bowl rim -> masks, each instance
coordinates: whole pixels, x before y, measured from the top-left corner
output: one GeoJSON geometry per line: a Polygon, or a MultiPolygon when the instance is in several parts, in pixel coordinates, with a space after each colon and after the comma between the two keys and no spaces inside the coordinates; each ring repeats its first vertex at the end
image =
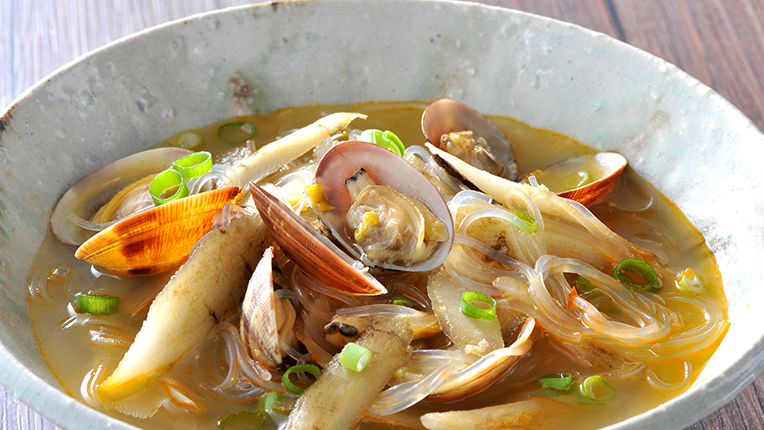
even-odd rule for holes
{"type": "MultiPolygon", "coordinates": [[[[641,414],[608,426],[606,430],[620,430],[640,427],[655,428],[677,428],[693,425],[671,416],[671,412],[676,406],[694,410],[695,421],[702,419],[730,402],[764,371],[764,339],[757,339],[732,364],[719,374],[694,384],[689,391],[641,414]],[[727,392],[724,396],[709,397],[709,393],[727,392]]],[[[82,428],[83,418],[87,418],[88,426],[83,428],[96,428],[107,423],[113,429],[138,429],[132,425],[104,414],[74,399],[25,367],[4,345],[0,342],[0,383],[16,398],[48,420],[66,428],[82,428]],[[50,408],[51,404],[58,404],[59,408],[50,408]]],[[[721,106],[720,110],[745,121],[748,129],[746,133],[763,134],[754,122],[730,102],[718,93],[668,61],[605,34],[572,23],[504,7],[452,0],[392,0],[397,3],[416,3],[425,2],[442,4],[447,7],[488,8],[502,14],[524,16],[529,20],[547,24],[568,31],[578,32],[577,36],[598,39],[598,44],[628,51],[629,56],[639,57],[646,63],[653,63],[652,67],[667,66],[675,78],[706,92],[711,102],[721,106]]],[[[202,20],[218,15],[233,14],[254,8],[269,7],[278,2],[235,6],[194,14],[146,28],[103,45],[86,53],[59,67],[20,93],[0,113],[0,126],[6,117],[10,117],[15,107],[25,102],[76,66],[103,52],[118,49],[122,44],[173,28],[180,28],[185,23],[202,20]]],[[[369,0],[299,0],[285,3],[317,4],[319,8],[322,3],[362,3],[369,0]]],[[[385,3],[390,0],[371,0],[377,3],[385,3]]]]}

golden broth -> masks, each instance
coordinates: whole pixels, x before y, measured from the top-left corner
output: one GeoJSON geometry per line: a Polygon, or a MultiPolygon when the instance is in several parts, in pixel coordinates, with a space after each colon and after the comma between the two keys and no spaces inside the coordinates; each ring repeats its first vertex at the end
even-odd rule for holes
{"type": "MultiPolygon", "coordinates": [[[[86,398],[89,379],[101,380],[112,372],[140,328],[150,302],[170,277],[171,273],[127,279],[98,276],[89,265],[73,258],[75,247],[62,244],[49,232],[31,269],[29,305],[33,330],[43,357],[63,388],[69,395],[119,419],[143,428],[217,428],[217,422],[229,413],[252,408],[252,402],[214,402],[204,405],[204,411],[172,413],[163,408],[150,420],[141,420],[101,407],[86,398]],[[75,293],[92,292],[120,297],[120,311],[117,315],[91,318],[102,323],[96,332],[91,325],[73,324],[71,306],[75,293]]],[[[609,227],[637,245],[660,253],[670,262],[669,270],[675,273],[691,266],[705,282],[710,296],[726,312],[726,303],[717,266],[700,233],[695,230],[677,208],[628,167],[610,195],[591,209],[609,227]],[[638,213],[637,217],[624,215],[624,209],[638,213]]],[[[419,123],[425,103],[362,103],[336,106],[312,106],[283,109],[269,114],[234,118],[251,122],[258,128],[254,139],[258,147],[292,130],[303,126],[326,114],[337,111],[368,113],[369,119],[352,123],[352,128],[374,128],[393,131],[408,145],[424,143],[419,123]]],[[[615,399],[604,405],[582,406],[560,404],[546,414],[537,428],[596,428],[620,421],[656,406],[685,390],[665,391],[656,389],[641,377],[609,380],[618,393],[615,399]]],[[[521,381],[515,381],[512,374],[495,387],[454,404],[423,402],[395,416],[398,423],[417,426],[419,414],[429,411],[458,410],[505,403],[537,388],[533,382],[539,376],[554,372],[587,372],[582,365],[558,353],[558,346],[546,334],[533,345],[533,356],[554,357],[528,372],[521,381]]],[[[508,118],[492,118],[516,145],[515,155],[523,174],[575,155],[592,152],[590,148],[557,133],[536,129],[508,118]]],[[[191,149],[212,151],[216,162],[230,162],[251,152],[246,146],[238,148],[220,141],[216,130],[229,120],[196,129],[203,137],[205,144],[191,149]]],[[[682,360],[666,362],[653,367],[659,378],[669,384],[684,380],[684,366],[682,360]]],[[[688,359],[692,366],[692,381],[697,376],[717,344],[688,359]]],[[[182,358],[174,368],[171,374],[182,376],[194,371],[188,358],[182,358]]],[[[665,280],[662,293],[677,291],[671,280],[665,280]]],[[[178,137],[174,136],[159,146],[171,145],[178,137]]],[[[370,429],[384,423],[365,422],[370,429]]],[[[510,372],[522,372],[524,364],[522,360],[517,369],[510,372]]],[[[698,315],[682,315],[689,322],[698,315]]],[[[273,417],[285,419],[274,412],[273,417]]]]}

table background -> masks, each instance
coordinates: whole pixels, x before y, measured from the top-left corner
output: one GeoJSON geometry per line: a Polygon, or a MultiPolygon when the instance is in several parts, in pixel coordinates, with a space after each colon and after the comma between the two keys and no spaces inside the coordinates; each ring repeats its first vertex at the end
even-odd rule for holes
{"type": "MultiPolygon", "coordinates": [[[[744,112],[760,129],[764,128],[764,0],[480,0],[476,2],[522,10],[574,23],[619,39],[667,60],[717,91],[744,112]]],[[[0,0],[0,69],[0,112],[4,111],[21,92],[62,65],[102,45],[146,28],[193,14],[226,7],[261,2],[236,0],[0,0]]],[[[764,429],[764,376],[760,378],[727,406],[689,428],[694,430],[727,429],[764,429]]],[[[59,429],[12,397],[0,386],[0,429],[59,429]]]]}

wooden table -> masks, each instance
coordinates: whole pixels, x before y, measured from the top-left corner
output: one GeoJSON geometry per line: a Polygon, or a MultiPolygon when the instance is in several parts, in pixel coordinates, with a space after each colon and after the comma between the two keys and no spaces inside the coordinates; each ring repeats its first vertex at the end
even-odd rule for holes
{"type": "MultiPolygon", "coordinates": [[[[764,21],[764,0],[482,0],[478,2],[522,10],[574,23],[612,36],[668,60],[720,93],[740,109],[764,130],[764,21]]],[[[3,77],[0,81],[0,108],[6,108],[19,93],[58,67],[97,47],[145,28],[200,12],[259,1],[231,0],[60,0],[0,0],[0,53],[3,77]]],[[[764,377],[761,377],[729,405],[691,427],[695,429],[764,429],[764,377]]],[[[57,428],[17,401],[0,386],[0,429],[52,429],[57,428]]]]}

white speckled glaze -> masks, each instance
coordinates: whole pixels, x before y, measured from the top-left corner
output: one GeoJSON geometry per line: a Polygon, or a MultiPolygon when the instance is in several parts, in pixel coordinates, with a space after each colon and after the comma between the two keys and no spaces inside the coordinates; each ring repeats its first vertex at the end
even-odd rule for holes
{"type": "Polygon", "coordinates": [[[261,113],[288,106],[375,100],[431,100],[443,97],[457,98],[485,113],[511,116],[532,126],[553,130],[598,148],[615,149],[626,155],[633,167],[679,206],[707,239],[718,260],[730,304],[731,329],[691,390],[651,411],[615,425],[608,429],[669,429],[687,426],[725,404],[756,378],[763,367],[764,313],[758,309],[764,298],[759,266],[764,256],[764,193],[757,191],[764,181],[759,155],[764,145],[764,136],[744,115],[713,91],[666,62],[603,35],[576,26],[523,13],[478,5],[431,1],[327,0],[240,8],[211,13],[145,31],[98,50],[66,66],[24,93],[0,118],[0,382],[16,396],[59,425],[70,429],[134,428],[94,411],[64,394],[42,360],[29,328],[26,281],[32,260],[46,232],[50,210],[62,193],[87,173],[111,161],[149,147],[178,132],[243,113],[261,113]],[[237,70],[259,90],[242,104],[234,101],[228,80],[237,70]]]}

